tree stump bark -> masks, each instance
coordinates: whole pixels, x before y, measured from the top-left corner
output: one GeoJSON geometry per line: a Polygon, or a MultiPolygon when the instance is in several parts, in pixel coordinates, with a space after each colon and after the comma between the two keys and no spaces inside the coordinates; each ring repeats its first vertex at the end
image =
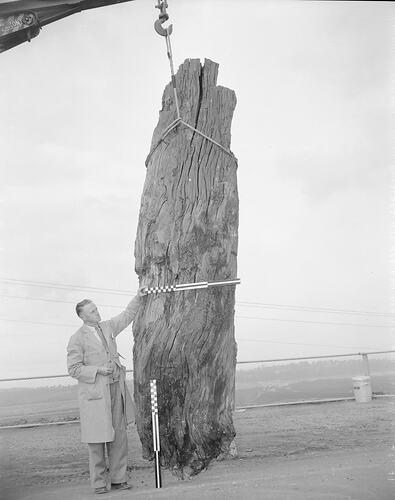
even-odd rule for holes
{"type": "MultiPolygon", "coordinates": [[[[162,464],[180,478],[185,478],[206,468],[211,460],[227,454],[235,435],[233,421],[236,350],[234,326],[235,286],[149,295],[134,322],[134,393],[136,408],[136,422],[145,458],[153,458],[149,379],[157,379],[162,464]]],[[[141,286],[159,286],[204,281],[217,281],[236,278],[237,267],[238,221],[237,159],[181,124],[159,144],[147,161],[147,172],[142,197],[135,247],[136,269],[141,286]]],[[[181,118],[228,149],[230,145],[230,129],[236,99],[234,91],[216,85],[218,65],[207,59],[203,67],[199,60],[186,60],[179,69],[176,78],[181,118]]],[[[159,121],[153,135],[152,146],[156,145],[166,127],[177,118],[172,85],[168,84],[164,92],[159,121]]]]}

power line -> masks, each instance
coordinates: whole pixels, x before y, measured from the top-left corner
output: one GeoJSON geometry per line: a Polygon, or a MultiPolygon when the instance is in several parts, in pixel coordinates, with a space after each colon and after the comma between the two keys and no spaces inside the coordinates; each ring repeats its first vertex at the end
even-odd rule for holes
{"type": "MultiPolygon", "coordinates": [[[[235,315],[235,318],[266,321],[283,322],[307,324],[314,324],[336,326],[370,327],[371,328],[395,328],[395,325],[372,325],[351,323],[331,322],[320,321],[298,320],[292,319],[270,318],[243,316],[235,315]]],[[[29,297],[0,294],[0,296],[4,297],[28,300],[34,300],[57,303],[62,303],[73,304],[75,302],[56,299],[50,299],[29,297]]],[[[123,306],[104,304],[96,304],[101,307],[110,307],[119,309],[123,309],[123,306]]],[[[18,322],[28,322],[27,320],[23,320],[4,318],[0,318],[0,320],[18,322]]],[[[51,323],[39,322],[39,324],[48,324],[62,326],[74,326],[76,325],[55,324],[51,323]]],[[[38,323],[34,321],[33,323],[38,323]]]]}
{"type": "MultiPolygon", "coordinates": [[[[391,317],[395,318],[395,314],[372,311],[353,310],[321,307],[304,306],[284,304],[266,303],[242,301],[235,303],[238,305],[250,307],[258,307],[274,309],[298,311],[311,312],[320,312],[334,314],[354,314],[380,316],[391,317]]],[[[98,293],[102,293],[120,295],[126,295],[130,296],[133,292],[128,290],[112,289],[74,285],[50,282],[44,282],[6,278],[0,278],[0,282],[14,284],[34,286],[48,288],[63,289],[71,291],[77,290],[80,291],[90,291],[98,293]]],[[[36,299],[39,300],[47,300],[45,299],[36,299]]]]}
{"type": "Polygon", "coordinates": [[[375,325],[357,324],[351,323],[329,322],[319,321],[297,320],[289,319],[271,318],[253,317],[245,316],[241,316],[235,315],[236,318],[248,319],[257,320],[269,321],[288,322],[292,323],[315,324],[327,325],[338,326],[349,326],[360,327],[383,328],[395,328],[395,325],[375,325]]]}
{"type": "MultiPolygon", "coordinates": [[[[285,322],[295,323],[312,324],[321,324],[335,326],[350,326],[359,327],[382,328],[395,328],[395,326],[385,325],[373,325],[355,324],[349,323],[327,322],[323,322],[309,321],[274,318],[249,317],[245,316],[237,316],[236,314],[235,318],[270,321],[285,322]]],[[[0,317],[0,321],[16,322],[38,324],[56,326],[78,327],[78,325],[65,324],[61,323],[56,323],[36,321],[22,320],[14,318],[6,318],[0,317]]]]}
{"type": "Polygon", "coordinates": [[[250,307],[272,309],[289,310],[293,311],[310,312],[319,312],[335,314],[369,315],[387,317],[391,317],[395,318],[395,314],[391,313],[386,313],[369,311],[353,310],[339,309],[335,308],[315,307],[305,306],[274,304],[269,303],[249,302],[240,301],[236,303],[244,307],[250,307]]]}
{"type": "Polygon", "coordinates": [[[61,326],[66,327],[77,328],[81,327],[81,323],[80,325],[70,324],[56,323],[40,321],[28,320],[19,319],[9,318],[0,317],[0,321],[11,322],[23,323],[34,324],[44,325],[55,326],[61,326]]]}
{"type": "Polygon", "coordinates": [[[90,291],[98,293],[108,293],[122,295],[131,295],[131,291],[91,287],[58,283],[43,282],[39,282],[26,280],[22,280],[7,278],[0,278],[0,282],[5,283],[33,286],[48,288],[63,289],[72,291],[76,290],[83,291],[90,291]]]}
{"type": "MultiPolygon", "coordinates": [[[[259,339],[236,339],[237,342],[255,342],[271,344],[296,345],[308,346],[323,347],[346,348],[355,348],[359,349],[359,347],[351,346],[341,346],[333,345],[315,344],[305,343],[291,342],[287,342],[275,341],[259,339]]],[[[74,325],[68,324],[47,322],[35,321],[21,320],[10,318],[4,318],[0,317],[0,321],[16,322],[23,323],[45,325],[69,327],[78,328],[82,325],[74,325]]],[[[372,347],[368,349],[373,349],[372,347]]]]}
{"type": "MultiPolygon", "coordinates": [[[[36,297],[20,296],[12,295],[0,294],[0,297],[11,298],[29,300],[42,301],[46,302],[59,303],[72,304],[76,305],[76,301],[71,301],[56,299],[51,299],[36,297]]],[[[97,306],[102,307],[109,307],[121,309],[122,309],[126,308],[123,306],[104,304],[96,304],[97,306]]]]}
{"type": "MultiPolygon", "coordinates": [[[[319,347],[323,347],[344,348],[361,349],[360,347],[352,346],[340,346],[336,345],[316,344],[306,343],[288,342],[274,341],[259,339],[238,339],[237,342],[250,342],[274,344],[295,345],[310,346],[319,347]]],[[[363,348],[366,349],[376,349],[374,348],[363,348]]]]}

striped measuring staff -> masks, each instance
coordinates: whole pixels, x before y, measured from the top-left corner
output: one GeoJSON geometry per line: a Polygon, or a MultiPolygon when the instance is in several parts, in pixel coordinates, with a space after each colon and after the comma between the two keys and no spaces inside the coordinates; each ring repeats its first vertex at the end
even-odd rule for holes
{"type": "Polygon", "coordinates": [[[173,285],[169,285],[152,287],[148,287],[143,290],[148,294],[154,294],[172,292],[191,290],[200,289],[204,289],[217,286],[236,285],[240,284],[240,280],[241,279],[237,278],[232,280],[219,281],[215,282],[199,282],[183,284],[173,285]]]}
{"type": "Polygon", "coordinates": [[[152,422],[153,441],[153,445],[155,456],[155,480],[156,488],[161,488],[162,484],[161,475],[160,460],[159,456],[160,452],[160,444],[159,427],[158,412],[157,391],[156,380],[154,379],[150,381],[151,406],[152,422]]]}

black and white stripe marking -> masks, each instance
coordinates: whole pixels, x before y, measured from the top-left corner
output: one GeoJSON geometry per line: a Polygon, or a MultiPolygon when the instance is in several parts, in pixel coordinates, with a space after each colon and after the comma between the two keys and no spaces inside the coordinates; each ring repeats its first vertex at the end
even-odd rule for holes
{"type": "Polygon", "coordinates": [[[153,445],[155,456],[155,480],[156,488],[161,488],[162,483],[161,478],[160,460],[159,456],[160,450],[159,422],[158,417],[158,410],[157,391],[156,380],[150,380],[151,409],[152,419],[153,441],[153,445]]]}
{"type": "Polygon", "coordinates": [[[155,294],[172,292],[181,291],[201,289],[205,289],[211,287],[217,286],[236,285],[240,284],[240,279],[236,278],[238,279],[213,282],[199,282],[183,284],[175,285],[170,285],[151,287],[145,288],[146,294],[155,294]]]}

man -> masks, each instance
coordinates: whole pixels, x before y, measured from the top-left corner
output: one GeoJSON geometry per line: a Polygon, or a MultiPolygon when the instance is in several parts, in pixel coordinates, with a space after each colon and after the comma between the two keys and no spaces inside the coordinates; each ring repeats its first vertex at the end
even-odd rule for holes
{"type": "Polygon", "coordinates": [[[91,301],[86,299],[78,303],[76,307],[77,315],[83,320],[83,325],[70,339],[67,349],[67,362],[69,375],[78,380],[81,432],[81,441],[88,444],[90,477],[92,486],[97,494],[107,493],[105,447],[107,451],[112,489],[123,490],[132,488],[127,482],[127,443],[126,426],[133,420],[132,399],[125,383],[125,367],[120,363],[115,337],[133,321],[142,303],[142,298],[145,294],[144,289],[140,288],[136,295],[123,312],[109,320],[103,322],[95,304],[91,301]]]}

